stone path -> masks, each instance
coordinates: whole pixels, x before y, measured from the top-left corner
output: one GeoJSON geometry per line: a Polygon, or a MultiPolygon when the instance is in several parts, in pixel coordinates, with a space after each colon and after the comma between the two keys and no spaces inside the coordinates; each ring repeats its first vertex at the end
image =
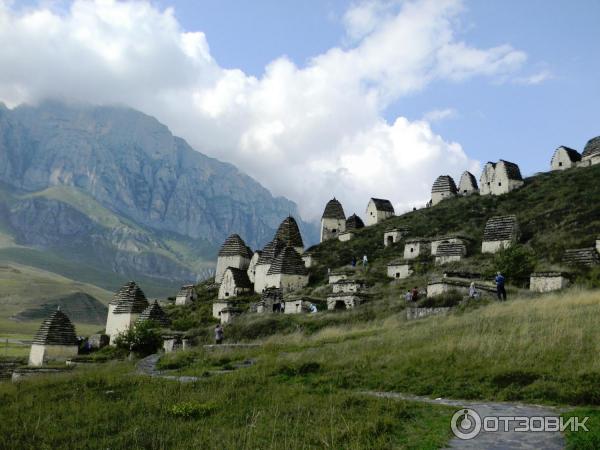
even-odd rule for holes
{"type": "MultiPolygon", "coordinates": [[[[482,430],[474,439],[465,440],[454,437],[449,444],[449,448],[456,449],[471,449],[510,450],[514,449],[535,450],[541,449],[550,450],[556,450],[565,448],[565,441],[563,435],[559,432],[520,432],[514,431],[515,426],[521,425],[512,421],[508,431],[488,432],[482,430]]],[[[365,392],[365,394],[384,398],[391,398],[442,405],[454,406],[458,409],[467,408],[475,411],[480,417],[493,416],[524,417],[557,416],[561,413],[552,407],[501,402],[465,401],[461,400],[437,399],[391,392],[365,392]]],[[[500,429],[505,428],[500,421],[500,429]]]]}
{"type": "MultiPolygon", "coordinates": [[[[165,372],[158,370],[156,366],[160,357],[160,354],[154,354],[140,360],[136,365],[136,374],[140,375],[144,375],[166,379],[183,383],[195,382],[201,379],[201,377],[191,376],[184,376],[166,375],[165,372]]],[[[238,369],[252,366],[256,361],[249,359],[233,365],[234,369],[228,370],[215,370],[206,372],[210,375],[220,375],[233,372],[233,371],[238,369]]]]}

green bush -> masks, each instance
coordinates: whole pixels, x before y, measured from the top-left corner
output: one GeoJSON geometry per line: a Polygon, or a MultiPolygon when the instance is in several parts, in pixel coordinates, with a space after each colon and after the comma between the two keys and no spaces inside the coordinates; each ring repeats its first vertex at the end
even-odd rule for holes
{"type": "Polygon", "coordinates": [[[187,401],[189,402],[181,402],[171,406],[168,410],[168,414],[174,417],[189,419],[196,419],[207,416],[217,410],[217,404],[213,402],[200,403],[187,401]]]}
{"type": "Polygon", "coordinates": [[[129,350],[141,357],[155,353],[161,348],[163,340],[159,328],[158,324],[153,321],[148,320],[135,324],[124,332],[118,335],[115,341],[117,349],[129,350]]]}
{"type": "Polygon", "coordinates": [[[495,269],[503,274],[509,283],[517,285],[525,286],[535,266],[536,260],[533,252],[530,248],[519,245],[514,245],[497,252],[494,258],[494,265],[495,269]]]}

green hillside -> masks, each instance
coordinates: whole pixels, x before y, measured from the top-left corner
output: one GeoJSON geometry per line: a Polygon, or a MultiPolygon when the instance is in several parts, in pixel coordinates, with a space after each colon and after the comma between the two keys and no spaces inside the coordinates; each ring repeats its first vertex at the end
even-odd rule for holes
{"type": "MultiPolygon", "coordinates": [[[[327,241],[313,249],[319,265],[313,272],[313,285],[320,283],[328,268],[332,269],[348,265],[353,255],[360,258],[366,253],[371,264],[370,275],[375,281],[385,273],[385,266],[389,261],[403,256],[404,240],[386,248],[383,244],[383,234],[386,229],[403,226],[411,229],[408,237],[433,237],[459,233],[475,240],[469,247],[469,256],[459,263],[452,263],[437,269],[428,262],[419,271],[430,276],[438,275],[444,270],[470,270],[490,275],[495,269],[493,255],[481,255],[481,242],[486,222],[492,216],[514,214],[517,218],[521,233],[519,244],[531,251],[535,270],[558,269],[575,269],[562,266],[564,249],[594,247],[596,236],[600,236],[600,165],[558,172],[543,173],[527,179],[523,188],[501,196],[473,196],[448,199],[433,207],[422,209],[391,218],[377,225],[358,230],[354,239],[348,242],[327,241]]],[[[598,271],[584,273],[583,279],[599,285],[598,271]]]]}
{"type": "MultiPolygon", "coordinates": [[[[197,346],[191,350],[161,356],[157,366],[166,376],[197,376],[193,383],[143,376],[131,377],[134,367],[131,361],[113,361],[93,368],[79,367],[70,373],[23,382],[18,386],[0,383],[0,393],[5,405],[0,411],[4,432],[0,438],[0,446],[11,442],[55,448],[76,441],[94,440],[100,447],[181,448],[278,448],[283,441],[283,448],[397,448],[430,449],[446,447],[451,436],[449,421],[456,408],[368,396],[367,391],[398,392],[433,397],[555,405],[565,415],[589,416],[590,434],[566,434],[570,449],[598,448],[600,444],[600,368],[598,361],[600,298],[598,269],[573,268],[575,285],[557,294],[534,294],[525,289],[522,279],[509,279],[509,301],[500,303],[490,299],[469,300],[457,306],[451,315],[408,321],[402,294],[407,286],[423,286],[447,268],[475,271],[489,277],[499,264],[498,256],[479,253],[485,220],[494,215],[516,214],[522,233],[518,247],[527,257],[532,269],[565,268],[560,261],[565,248],[591,247],[600,233],[600,187],[595,181],[600,175],[600,166],[561,173],[544,174],[528,179],[522,189],[500,197],[472,197],[447,200],[434,207],[404,214],[358,232],[351,242],[328,241],[311,249],[319,263],[311,269],[311,284],[300,292],[322,305],[330,290],[325,279],[328,269],[347,268],[352,256],[369,255],[369,266],[355,269],[369,284],[369,302],[352,310],[299,314],[245,314],[225,326],[225,342],[258,344],[252,347],[210,349],[201,346],[212,342],[215,322],[211,314],[211,301],[216,299],[215,285],[210,281],[197,285],[199,300],[191,306],[165,308],[172,321],[171,329],[184,332],[197,346]],[[412,236],[432,237],[456,232],[473,238],[468,259],[441,269],[428,260],[419,261],[416,275],[399,282],[386,278],[385,265],[402,254],[403,242],[384,248],[383,231],[396,226],[410,226],[412,236]],[[27,406],[36,407],[37,416],[29,415],[27,406]],[[76,408],[80,415],[63,414],[76,408]]],[[[248,306],[257,296],[239,298],[241,305],[248,306]]]]}

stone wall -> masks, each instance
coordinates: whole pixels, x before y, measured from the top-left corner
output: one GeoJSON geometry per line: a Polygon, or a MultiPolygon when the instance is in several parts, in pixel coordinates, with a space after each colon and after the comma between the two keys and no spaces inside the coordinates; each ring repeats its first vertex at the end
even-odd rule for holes
{"type": "Polygon", "coordinates": [[[437,265],[441,265],[453,262],[457,262],[461,260],[463,256],[457,255],[446,255],[444,256],[436,256],[435,260],[435,264],[437,265]]]}
{"type": "Polygon", "coordinates": [[[431,196],[432,206],[434,206],[438,204],[442,201],[448,198],[451,198],[456,196],[457,195],[452,192],[448,191],[445,191],[441,192],[432,192],[431,196]]]}
{"type": "Polygon", "coordinates": [[[251,292],[251,289],[247,287],[240,287],[235,284],[235,280],[231,272],[232,271],[226,271],[221,283],[219,287],[218,295],[218,299],[222,300],[228,298],[235,297],[242,294],[251,292]]]}
{"type": "Polygon", "coordinates": [[[267,275],[267,287],[271,287],[280,288],[285,292],[291,292],[302,288],[308,285],[308,275],[300,275],[278,274],[274,274],[270,275],[267,275]]]}
{"type": "Polygon", "coordinates": [[[212,316],[215,318],[219,319],[221,314],[221,311],[229,306],[230,306],[230,302],[214,302],[212,306],[212,316]]]}
{"type": "Polygon", "coordinates": [[[328,310],[340,309],[336,306],[339,304],[343,304],[343,309],[351,309],[356,307],[365,302],[365,298],[355,294],[338,294],[327,297],[327,306],[328,310]]]}
{"type": "Polygon", "coordinates": [[[564,275],[560,273],[533,273],[530,278],[530,290],[534,292],[549,292],[559,290],[566,288],[569,284],[568,278],[564,275]]]}
{"type": "Polygon", "coordinates": [[[344,232],[339,234],[338,236],[338,240],[342,242],[350,241],[354,236],[354,233],[350,231],[346,232],[344,232]]]}
{"type": "Polygon", "coordinates": [[[436,308],[406,308],[406,316],[407,320],[413,320],[436,315],[448,315],[452,308],[448,307],[438,307],[436,308]]]}
{"type": "Polygon", "coordinates": [[[247,271],[248,277],[251,283],[255,284],[255,279],[256,267],[258,260],[260,256],[260,254],[258,251],[253,254],[253,256],[250,261],[249,264],[247,271]]]}
{"type": "Polygon", "coordinates": [[[321,218],[321,229],[320,242],[330,239],[337,238],[339,234],[345,231],[346,223],[345,219],[339,218],[341,219],[327,218],[321,218]]]}
{"type": "Polygon", "coordinates": [[[338,282],[342,280],[346,280],[348,278],[348,274],[344,273],[337,273],[333,272],[329,274],[328,280],[329,284],[333,284],[338,282]]]}
{"type": "Polygon", "coordinates": [[[215,275],[215,282],[220,283],[223,276],[227,267],[232,267],[240,269],[247,270],[250,263],[250,259],[243,256],[219,256],[217,260],[217,265],[215,275]]]}
{"type": "MultiPolygon", "coordinates": [[[[430,282],[427,287],[427,297],[429,298],[441,295],[450,291],[456,291],[465,296],[469,295],[470,284],[473,280],[457,280],[444,278],[444,279],[430,282]]],[[[493,285],[480,282],[475,282],[475,288],[480,295],[490,295],[495,294],[496,289],[493,285]]]]}
{"type": "Polygon", "coordinates": [[[78,346],[48,345],[32,344],[29,357],[29,365],[32,366],[39,367],[49,360],[56,360],[58,361],[70,359],[78,354],[78,346]]]}
{"type": "Polygon", "coordinates": [[[411,269],[409,264],[392,264],[387,266],[387,276],[391,278],[400,279],[408,278],[413,272],[411,269]]]}
{"type": "Polygon", "coordinates": [[[341,280],[332,284],[333,293],[356,293],[361,291],[365,289],[365,283],[362,281],[345,280],[341,280]]]}
{"type": "Polygon", "coordinates": [[[303,254],[302,257],[302,259],[304,263],[306,268],[310,268],[317,263],[314,256],[310,254],[303,254]]]}
{"type": "Polygon", "coordinates": [[[388,230],[384,232],[384,246],[388,246],[395,243],[399,242],[408,232],[407,230],[395,229],[391,230],[388,230]]]}
{"type": "Polygon", "coordinates": [[[368,226],[374,225],[390,217],[394,216],[394,213],[390,211],[383,211],[377,210],[376,206],[374,202],[370,201],[367,207],[366,214],[365,225],[368,226]]]}
{"type": "Polygon", "coordinates": [[[121,333],[125,331],[136,321],[140,314],[125,313],[121,314],[117,314],[113,313],[115,305],[109,305],[109,309],[107,319],[106,329],[105,334],[110,335],[110,345],[114,345],[116,337],[121,333]]]}
{"type": "Polygon", "coordinates": [[[572,161],[567,152],[564,148],[560,147],[555,152],[552,158],[551,163],[551,170],[565,170],[570,168],[575,167],[576,163],[572,161]]]}
{"type": "Polygon", "coordinates": [[[502,249],[510,247],[512,244],[512,240],[505,240],[503,241],[484,241],[482,244],[482,253],[496,253],[502,249]]]}
{"type": "Polygon", "coordinates": [[[270,268],[270,264],[261,264],[255,266],[254,292],[258,293],[262,293],[262,292],[267,286],[267,273],[270,268]]]}
{"type": "Polygon", "coordinates": [[[404,251],[404,259],[414,259],[420,256],[424,256],[429,255],[430,251],[430,243],[426,241],[410,241],[405,244],[404,251]]]}

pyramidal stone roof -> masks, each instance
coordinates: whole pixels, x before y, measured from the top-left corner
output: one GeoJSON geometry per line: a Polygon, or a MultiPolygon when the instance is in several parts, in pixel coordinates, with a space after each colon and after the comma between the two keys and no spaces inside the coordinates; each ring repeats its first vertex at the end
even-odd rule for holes
{"type": "Polygon", "coordinates": [[[219,252],[218,256],[241,256],[245,257],[249,259],[252,257],[252,250],[248,247],[240,236],[236,234],[233,234],[226,239],[219,252]]]}
{"type": "Polygon", "coordinates": [[[594,155],[600,154],[600,136],[591,139],[585,144],[584,150],[582,154],[582,157],[590,157],[594,155]]]}
{"type": "Polygon", "coordinates": [[[244,270],[232,267],[228,267],[225,272],[230,271],[233,277],[234,283],[237,288],[252,288],[252,284],[248,276],[247,270],[244,270]]]}
{"type": "Polygon", "coordinates": [[[346,221],[346,230],[355,230],[360,229],[365,227],[364,223],[358,215],[354,214],[353,215],[349,217],[346,221]]]}
{"type": "Polygon", "coordinates": [[[267,275],[275,275],[279,274],[292,275],[307,275],[308,272],[302,259],[294,249],[295,248],[287,246],[283,250],[272,262],[267,275]]]}
{"type": "Polygon", "coordinates": [[[474,175],[468,171],[465,171],[462,175],[460,180],[459,185],[461,189],[474,190],[478,189],[478,186],[477,181],[474,175]]]}
{"type": "Polygon", "coordinates": [[[276,257],[285,247],[285,243],[276,237],[270,242],[265,246],[259,257],[257,261],[257,265],[271,264],[276,257]]]}
{"type": "Polygon", "coordinates": [[[432,193],[449,192],[455,194],[457,193],[457,188],[455,182],[451,176],[447,175],[440,175],[435,181],[432,187],[432,193]]]}
{"type": "Polygon", "coordinates": [[[177,297],[190,295],[192,294],[194,289],[194,285],[186,285],[182,286],[177,294],[177,297]]]}
{"type": "Polygon", "coordinates": [[[287,245],[294,247],[304,247],[303,241],[298,225],[296,221],[292,216],[288,216],[280,225],[276,233],[275,237],[281,240],[287,245]]]}
{"type": "Polygon", "coordinates": [[[323,219],[338,219],[345,220],[346,217],[342,206],[340,202],[335,198],[333,198],[327,203],[322,216],[323,219]]]}
{"type": "Polygon", "coordinates": [[[395,212],[392,203],[388,200],[386,199],[373,198],[369,199],[375,204],[376,210],[394,213],[395,212]]]}
{"type": "MultiPolygon", "coordinates": [[[[519,168],[517,164],[508,161],[502,160],[498,162],[502,162],[506,170],[506,172],[508,179],[512,180],[516,180],[523,181],[522,176],[519,168]]],[[[496,168],[497,170],[497,165],[496,168]]]]}
{"type": "Polygon", "coordinates": [[[595,265],[600,264],[600,257],[595,247],[589,247],[591,248],[571,249],[567,249],[564,254],[563,261],[565,264],[572,265],[580,265],[591,266],[595,265]]]}
{"type": "Polygon", "coordinates": [[[112,312],[117,314],[124,313],[142,313],[147,308],[149,304],[144,293],[134,281],[130,281],[123,286],[116,292],[109,305],[116,305],[112,312]]]}
{"type": "Polygon", "coordinates": [[[170,325],[170,321],[159,304],[157,300],[156,300],[146,308],[140,315],[137,320],[137,323],[141,323],[149,320],[153,321],[157,323],[162,327],[167,327],[170,325]]]}
{"type": "Polygon", "coordinates": [[[582,155],[576,150],[565,146],[561,146],[557,148],[555,153],[561,150],[565,151],[570,161],[575,162],[581,161],[582,155]]]}
{"type": "Polygon", "coordinates": [[[45,319],[35,336],[32,342],[33,344],[46,345],[58,345],[71,346],[78,345],[75,329],[69,318],[61,311],[58,309],[53,311],[49,317],[45,319]]]}
{"type": "Polygon", "coordinates": [[[516,216],[512,215],[502,216],[491,217],[487,222],[484,231],[483,241],[499,241],[510,240],[515,237],[517,230],[517,223],[516,216]]]}
{"type": "Polygon", "coordinates": [[[454,243],[444,242],[437,247],[436,256],[462,256],[466,255],[466,246],[461,243],[454,243]]]}

